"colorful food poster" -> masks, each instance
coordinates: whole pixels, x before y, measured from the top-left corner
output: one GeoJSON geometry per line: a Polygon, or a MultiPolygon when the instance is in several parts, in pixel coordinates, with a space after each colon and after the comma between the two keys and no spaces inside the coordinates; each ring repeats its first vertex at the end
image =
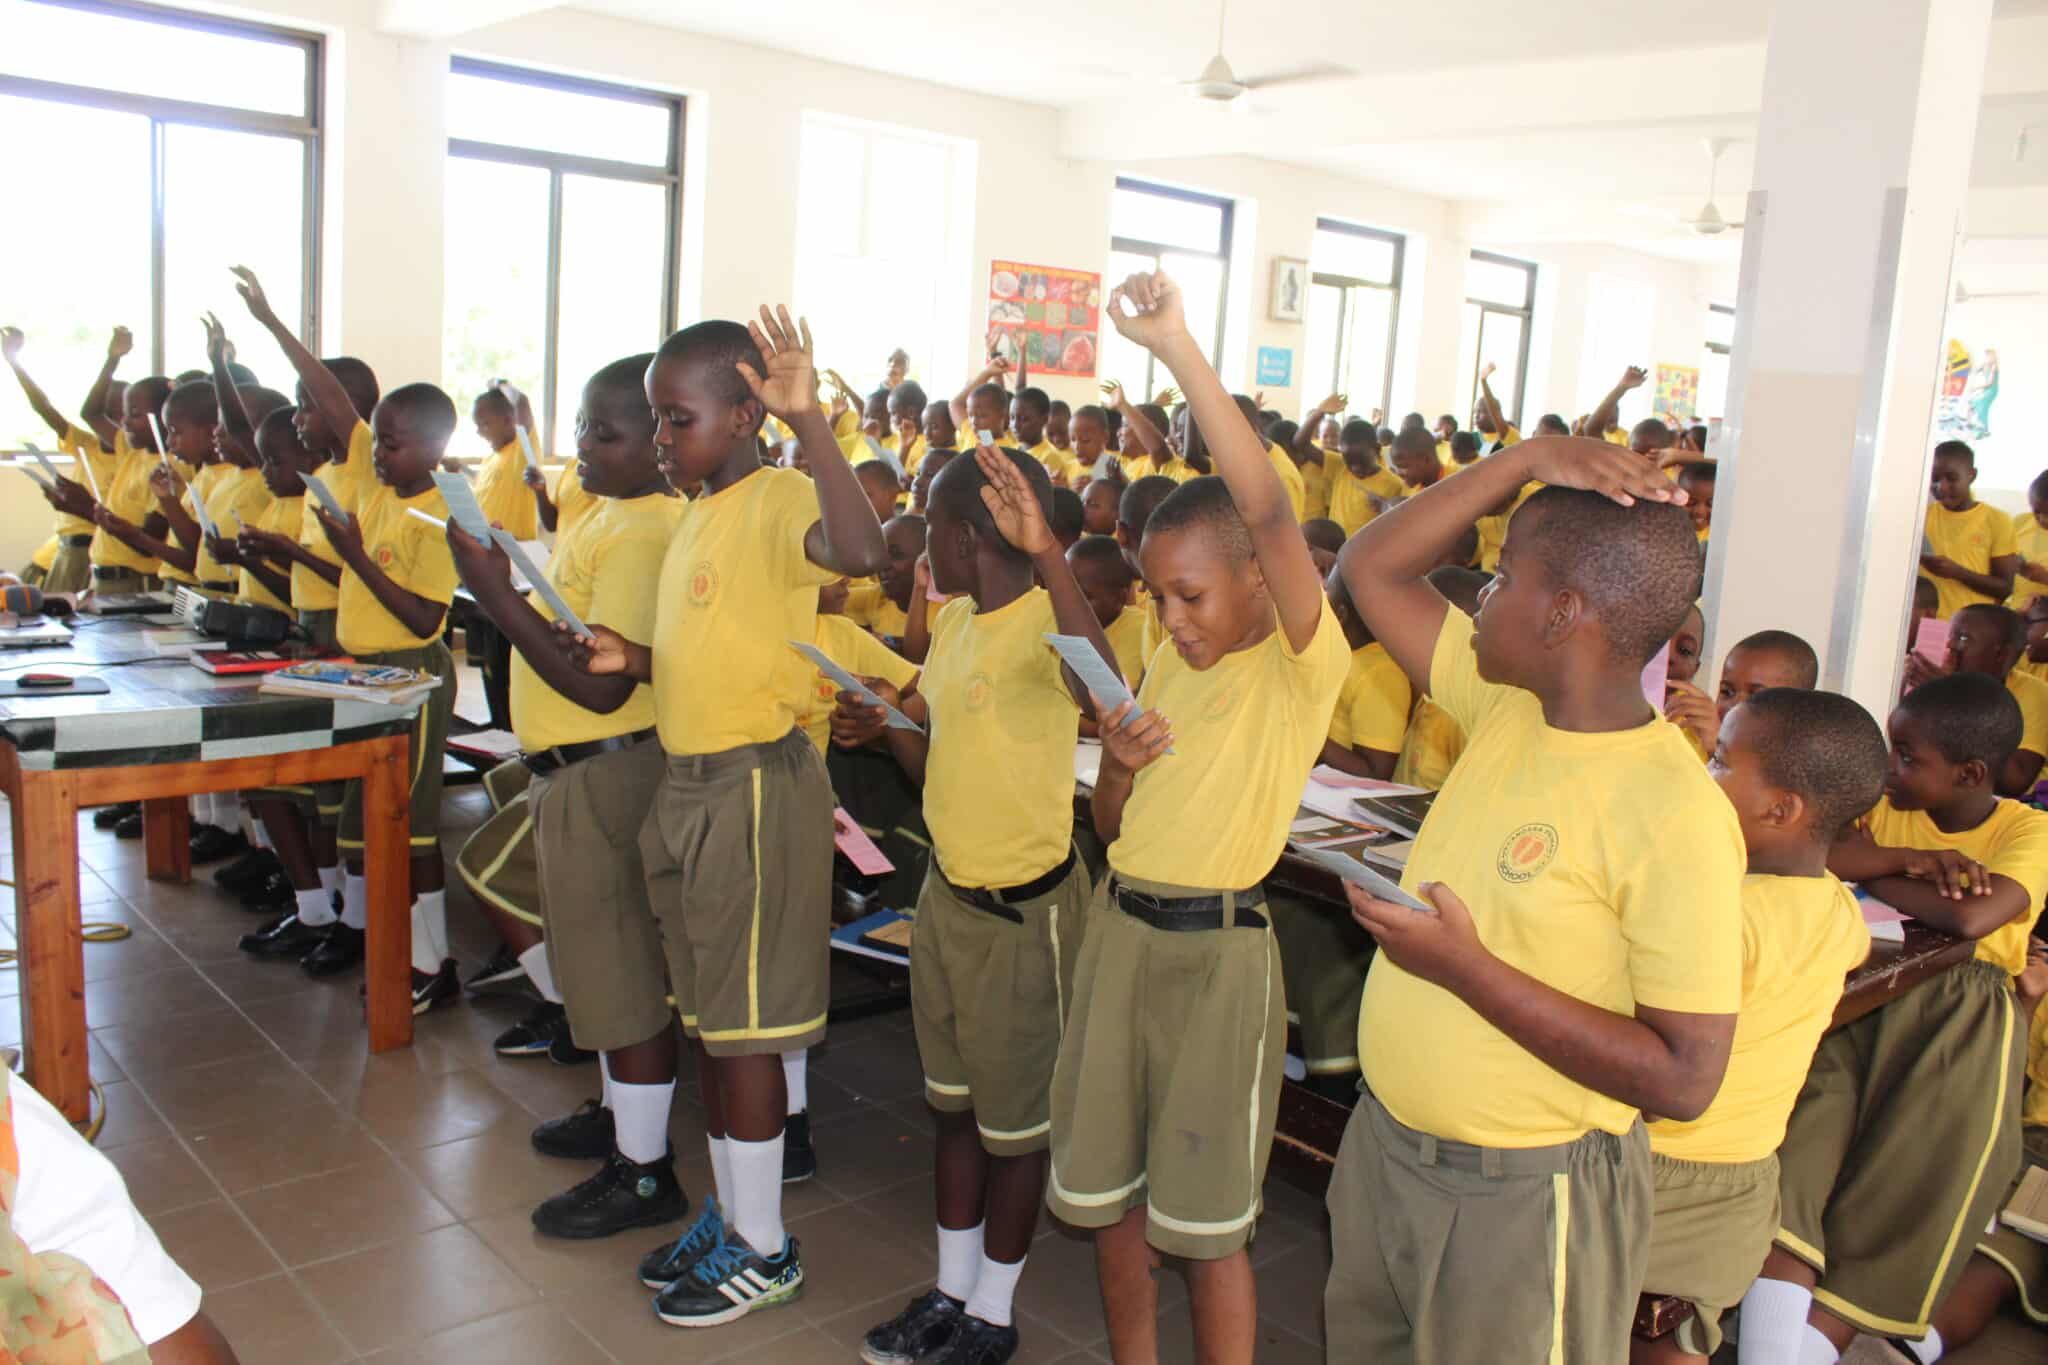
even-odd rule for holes
{"type": "Polygon", "coordinates": [[[1031,373],[1088,378],[1096,376],[1101,280],[1099,273],[996,260],[992,262],[989,309],[989,342],[992,349],[1013,363],[1023,362],[1031,373]]]}
{"type": "Polygon", "coordinates": [[[1700,371],[1695,367],[1660,364],[1656,366],[1655,414],[1664,420],[1690,424],[1696,411],[1700,371]]]}

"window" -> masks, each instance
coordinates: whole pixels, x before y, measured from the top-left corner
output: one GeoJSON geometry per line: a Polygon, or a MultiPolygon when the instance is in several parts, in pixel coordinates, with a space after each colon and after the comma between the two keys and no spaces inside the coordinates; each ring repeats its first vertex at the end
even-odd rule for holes
{"type": "MultiPolygon", "coordinates": [[[[1132,273],[1164,271],[1180,285],[1188,327],[1195,338],[1208,341],[1211,363],[1220,364],[1234,212],[1231,199],[1119,177],[1112,196],[1112,239],[1105,293],[1132,273]]],[[[1104,318],[1102,376],[1122,383],[1134,401],[1142,401],[1168,380],[1150,353],[1126,341],[1104,318]]]]}
{"type": "Polygon", "coordinates": [[[1521,427],[1536,279],[1536,264],[1481,251],[1472,251],[1468,260],[1466,296],[1459,363],[1466,399],[1466,412],[1457,415],[1467,421],[1479,398],[1478,377],[1484,364],[1495,366],[1489,385],[1509,421],[1521,427]]]}
{"type": "Polygon", "coordinates": [[[1706,321],[1705,338],[1694,420],[1702,423],[1725,416],[1731,350],[1736,314],[1731,305],[1710,304],[1706,321]]]}
{"type": "Polygon", "coordinates": [[[1347,395],[1350,410],[1362,414],[1387,407],[1392,375],[1405,242],[1400,234],[1319,218],[1311,247],[1312,280],[1308,307],[1305,388],[1315,392],[1303,394],[1310,402],[1326,393],[1347,395]]]}
{"type": "Polygon", "coordinates": [[[800,214],[794,309],[808,318],[821,353],[863,391],[882,381],[890,352],[900,347],[911,357],[911,374],[933,375],[935,357],[946,356],[945,372],[952,373],[969,307],[976,148],[969,140],[806,111],[801,124],[798,179],[811,211],[800,214]]]}
{"type": "MultiPolygon", "coordinates": [[[[1576,413],[1589,414],[1630,366],[1653,366],[1652,327],[1658,291],[1646,282],[1606,272],[1593,272],[1588,279],[1576,413]]],[[[1655,386],[1648,384],[1624,393],[1617,407],[1617,421],[1624,432],[1652,414],[1655,386]]]]}
{"type": "MultiPolygon", "coordinates": [[[[0,140],[0,178],[21,200],[0,230],[10,268],[5,318],[29,336],[24,361],[61,411],[74,412],[100,367],[111,328],[128,326],[136,346],[120,372],[126,378],[205,367],[200,314],[211,310],[225,323],[241,360],[268,386],[291,390],[292,368],[269,337],[249,321],[227,267],[246,264],[258,274],[275,309],[304,339],[317,336],[321,44],[317,35],[111,0],[0,1],[0,125],[22,134],[0,140]]],[[[50,438],[14,383],[0,383],[0,448],[50,438]]]]}
{"type": "MultiPolygon", "coordinates": [[[[446,184],[443,384],[461,411],[496,378],[509,379],[533,400],[543,452],[564,450],[573,440],[573,423],[583,384],[597,370],[622,356],[653,349],[676,324],[682,101],[673,96],[456,58],[448,86],[449,137],[446,184]]],[[[465,425],[456,447],[480,454],[482,442],[465,425]]]]}

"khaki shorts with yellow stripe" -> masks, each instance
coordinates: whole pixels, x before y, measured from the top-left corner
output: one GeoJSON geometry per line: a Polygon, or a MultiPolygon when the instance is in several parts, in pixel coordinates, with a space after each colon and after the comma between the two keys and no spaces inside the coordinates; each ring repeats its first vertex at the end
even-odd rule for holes
{"type": "Polygon", "coordinates": [[[536,926],[544,925],[532,805],[528,801],[531,773],[522,759],[513,757],[484,774],[483,785],[492,802],[495,813],[466,840],[456,858],[456,872],[476,897],[520,920],[536,926]]]}
{"type": "Polygon", "coordinates": [[[672,755],[639,839],[649,901],[661,933],[673,992],[685,1029],[715,1056],[784,1053],[822,1040],[826,1027],[834,800],[821,757],[800,728],[779,740],[705,755],[672,755]]]}
{"type": "Polygon", "coordinates": [[[933,866],[928,870],[917,910],[910,967],[912,1012],[928,1104],[943,1112],[973,1112],[983,1149],[1000,1157],[1043,1151],[1050,1144],[1052,1081],[1082,938],[1090,885],[1077,855],[1060,883],[1041,895],[1014,903],[962,899],[933,866]]]}
{"type": "Polygon", "coordinates": [[[1158,897],[1214,896],[1217,891],[1177,887],[1118,876],[1104,880],[1091,901],[1052,1093],[1052,1151],[1048,1206],[1063,1221],[1084,1229],[1111,1226],[1132,1209],[1146,1209],[1148,1242],[1162,1252],[1193,1259],[1218,1260],[1244,1247],[1253,1236],[1275,1122],[1286,1038],[1284,986],[1271,929],[1247,926],[1188,931],[1164,930],[1121,912],[1110,897],[1114,883],[1158,897]]]}
{"type": "Polygon", "coordinates": [[[2021,1160],[2019,1104],[2026,1029],[2004,969],[1971,959],[1822,1040],[1796,1103],[1780,1151],[1782,1213],[1776,1244],[1820,1272],[1814,1302],[1824,1310],[1876,1336],[1919,1338],[1961,1275],[1973,1245],[1996,1211],[2021,1160]]]}
{"type": "MultiPolygon", "coordinates": [[[[410,843],[415,855],[437,847],[446,741],[457,691],[454,661],[445,643],[437,640],[427,647],[363,655],[357,661],[363,664],[386,665],[415,669],[442,678],[442,683],[427,695],[414,719],[410,739],[410,843]]],[[[352,779],[346,783],[340,816],[338,846],[349,851],[363,848],[362,782],[352,779]]]]}
{"type": "Polygon", "coordinates": [[[1725,1311],[1741,1301],[1768,1255],[1779,1221],[1779,1169],[1776,1155],[1752,1162],[1698,1162],[1663,1156],[1653,1151],[1650,1158],[1653,1187],[1653,1211],[1648,1269],[1643,1282],[1643,1293],[1681,1297],[1692,1304],[1696,1314],[1678,1327],[1674,1338],[1684,1351],[1710,1357],[1722,1344],[1720,1320],[1725,1311]]]}
{"type": "Polygon", "coordinates": [[[1595,1130],[1569,1143],[1526,1149],[1496,1149],[1443,1140],[1403,1125],[1369,1092],[1362,1092],[1341,1141],[1327,1197],[1334,1255],[1324,1299],[1330,1361],[1372,1361],[1379,1365],[1423,1365],[1430,1362],[1544,1362],[1548,1365],[1602,1365],[1629,1360],[1631,1325],[1648,1258],[1652,1196],[1647,1135],[1639,1120],[1622,1136],[1595,1130]]]}

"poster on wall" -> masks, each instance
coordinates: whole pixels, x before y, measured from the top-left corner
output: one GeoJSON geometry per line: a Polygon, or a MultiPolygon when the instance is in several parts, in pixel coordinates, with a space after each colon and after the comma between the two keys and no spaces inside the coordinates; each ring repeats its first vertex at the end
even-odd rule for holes
{"type": "Polygon", "coordinates": [[[1656,365],[1654,413],[1664,420],[1688,426],[1693,420],[1697,405],[1700,372],[1697,367],[1661,364],[1656,365]]]}
{"type": "Polygon", "coordinates": [[[1979,441],[1991,437],[1989,416],[2000,387],[1998,354],[1995,348],[1987,347],[1975,356],[1964,343],[1952,337],[1947,343],[1937,415],[1937,430],[1941,436],[1979,441]]]}
{"type": "Polygon", "coordinates": [[[991,351],[1038,374],[1091,378],[1096,377],[1101,283],[1099,273],[995,260],[991,266],[988,339],[991,351]]]}

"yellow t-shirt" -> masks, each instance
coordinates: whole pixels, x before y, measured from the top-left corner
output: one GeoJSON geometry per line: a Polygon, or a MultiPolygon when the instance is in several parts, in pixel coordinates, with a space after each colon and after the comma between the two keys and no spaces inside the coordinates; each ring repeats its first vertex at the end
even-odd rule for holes
{"type": "Polygon", "coordinates": [[[661,568],[657,623],[652,643],[656,715],[664,750],[677,755],[707,754],[782,739],[794,726],[813,669],[788,642],[814,639],[817,593],[798,591],[830,582],[838,575],[809,561],[803,548],[807,532],[821,518],[818,496],[810,478],[792,469],[762,468],[719,491],[702,494],[686,506],[661,568]]]}
{"type": "MultiPolygon", "coordinates": [[[[1938,503],[1930,503],[1926,514],[1925,533],[1936,553],[1975,573],[1989,573],[1992,558],[2015,554],[2014,526],[2009,515],[1981,501],[1961,512],[1952,512],[1938,503]]],[[[1937,589],[1939,604],[1935,616],[1949,620],[1962,606],[1999,600],[1949,578],[1929,574],[1937,589]]]]}
{"type": "MultiPolygon", "coordinates": [[[[118,451],[110,452],[103,450],[97,435],[90,431],[71,424],[58,440],[59,450],[90,470],[90,477],[82,470],[75,470],[68,476],[91,492],[95,488],[104,491],[111,487],[119,459],[118,451]]],[[[56,535],[91,535],[97,527],[90,519],[60,513],[55,516],[53,530],[56,535]]]]}
{"type": "Polygon", "coordinates": [[[538,537],[538,510],[531,491],[523,482],[526,466],[524,454],[516,438],[484,460],[478,471],[473,490],[487,522],[504,527],[516,540],[529,541],[538,537]]]}
{"type": "Polygon", "coordinates": [[[1304,497],[1303,522],[1329,516],[1330,480],[1326,464],[1311,463],[1296,466],[1303,483],[1304,497]]]}
{"type": "MultiPolygon", "coordinates": [[[[557,540],[544,573],[568,606],[585,622],[602,624],[635,641],[650,639],[655,630],[656,588],[670,538],[684,510],[681,501],[657,492],[632,499],[598,499],[592,511],[557,540]]],[[[517,649],[513,650],[509,680],[510,720],[522,748],[530,752],[639,732],[655,722],[653,688],[643,684],[615,711],[603,714],[578,705],[551,687],[517,649]]],[[[554,613],[537,592],[527,599],[540,616],[553,621],[554,613]]]]}
{"type": "MultiPolygon", "coordinates": [[[[856,676],[884,678],[901,691],[919,676],[919,670],[843,615],[818,615],[813,638],[817,647],[836,663],[856,676]]],[[[798,720],[821,754],[829,751],[831,719],[836,706],[838,684],[820,670],[814,670],[798,720]]]]}
{"type": "Polygon", "coordinates": [[[913,478],[922,464],[929,448],[925,439],[921,435],[914,437],[907,451],[898,448],[897,454],[903,475],[907,478],[913,478]]]}
{"type": "MultiPolygon", "coordinates": [[[[255,521],[249,523],[253,528],[272,532],[294,542],[301,534],[305,495],[288,498],[272,498],[261,510],[255,521]]],[[[253,604],[291,613],[294,603],[279,599],[248,567],[244,566],[237,570],[238,599],[253,604]]],[[[296,576],[299,566],[293,566],[293,589],[296,593],[296,576]]]]}
{"type": "Polygon", "coordinates": [[[2022,672],[2016,667],[2005,678],[2005,685],[2020,707],[2024,728],[2018,748],[2048,758],[2048,683],[2031,674],[2022,672]]]}
{"type": "Polygon", "coordinates": [[[1061,450],[1048,440],[1042,439],[1039,443],[1023,451],[1044,466],[1056,487],[1069,484],[1074,473],[1080,470],[1079,464],[1069,452],[1061,450]]]}
{"type": "MultiPolygon", "coordinates": [[[[1475,524],[1479,541],[1479,567],[1481,571],[1490,574],[1497,572],[1499,557],[1505,541],[1508,525],[1515,511],[1544,486],[1540,483],[1532,482],[1525,485],[1507,511],[1497,516],[1482,517],[1475,524]]],[[[1703,530],[1696,536],[1701,543],[1705,542],[1707,533],[1703,530]]]]}
{"type": "Polygon", "coordinates": [[[1465,735],[1458,723],[1425,695],[1418,699],[1403,742],[1392,779],[1395,783],[1437,790],[1443,786],[1465,747],[1465,735]]]}
{"type": "Polygon", "coordinates": [[[31,556],[30,563],[34,566],[47,572],[52,566],[60,545],[57,536],[52,535],[43,542],[31,556]]]}
{"type": "MultiPolygon", "coordinates": [[[[1138,604],[1142,613],[1140,640],[1140,653],[1147,668],[1161,646],[1169,643],[1169,638],[1164,628],[1158,598],[1141,589],[1138,604]]],[[[1135,691],[1136,679],[1127,677],[1126,682],[1132,684],[1135,691]]]]}
{"type": "Polygon", "coordinates": [[[2048,682],[2048,662],[2037,662],[2023,657],[2014,667],[2013,672],[2035,678],[2044,682],[2048,682]]]}
{"type": "Polygon", "coordinates": [[[1127,684],[1134,688],[1143,675],[1149,656],[1145,648],[1149,613],[1144,607],[1135,604],[1126,606],[1119,615],[1104,631],[1115,655],[1119,670],[1127,684]]]}
{"type": "Polygon", "coordinates": [[[1652,1150],[1667,1157],[1698,1162],[1731,1163],[1759,1161],[1777,1151],[1783,1139],[1788,1118],[1842,992],[1845,976],[1866,958],[1871,940],[1853,893],[1831,874],[1817,877],[1745,876],[1742,889],[1742,997],[1732,1050],[1722,1085],[1705,1113],[1691,1122],[1661,1119],[1648,1125],[1652,1150]]]}
{"type": "Polygon", "coordinates": [[[1080,710],[1064,683],[1059,657],[1043,636],[1058,629],[1050,594],[1036,587],[1000,608],[978,613],[971,597],[955,597],[939,614],[920,687],[929,709],[932,740],[926,761],[924,810],[936,863],[949,882],[969,888],[1004,888],[1030,882],[1064,861],[1073,841],[1074,750],[1080,710]]]}
{"type": "MultiPolygon", "coordinates": [[[[2043,528],[2030,511],[2013,515],[2014,552],[2026,561],[2048,566],[2048,528],[2043,528]]],[[[2014,590],[2006,601],[2006,605],[2023,613],[2034,598],[2048,592],[2048,586],[2016,574],[2014,590]]]]}
{"type": "MultiPolygon", "coordinates": [[[[218,533],[225,539],[232,541],[240,529],[236,520],[238,514],[243,524],[257,527],[272,499],[260,469],[221,466],[223,472],[212,481],[204,505],[218,533]]],[[[208,584],[238,581],[239,573],[219,564],[201,538],[196,561],[196,576],[199,582],[208,584]]]]}
{"type": "MultiPolygon", "coordinates": [[[[313,471],[345,509],[359,512],[364,486],[378,487],[372,465],[374,440],[369,424],[359,421],[351,432],[348,445],[349,455],[344,463],[329,461],[313,471]]],[[[294,607],[301,612],[335,610],[339,601],[339,588],[306,566],[294,564],[292,580],[294,607]]],[[[309,512],[302,515],[299,543],[312,556],[338,567],[341,563],[317,517],[309,512]]],[[[344,580],[350,575],[343,569],[344,580]]]]}
{"type": "Polygon", "coordinates": [[[1351,473],[1340,456],[1329,456],[1325,462],[1329,491],[1328,515],[1342,526],[1348,538],[1379,515],[1371,500],[1375,496],[1383,500],[1403,496],[1402,479],[1383,465],[1372,475],[1362,479],[1351,473]]]}
{"type": "MultiPolygon", "coordinates": [[[[850,591],[844,614],[876,635],[901,640],[906,633],[909,616],[906,610],[884,595],[878,583],[871,587],[864,582],[850,591]]],[[[928,630],[933,629],[940,611],[945,604],[926,599],[926,621],[928,630]]]]}
{"type": "Polygon", "coordinates": [[[1990,817],[1972,829],[1950,833],[1940,830],[1925,811],[1898,812],[1885,797],[1860,823],[1877,844],[1888,847],[1932,850],[1953,849],[1979,862],[1990,872],[2018,882],[2028,893],[2030,908],[2026,915],[2002,926],[1977,941],[1974,958],[1996,964],[2015,977],[2026,967],[2026,942],[2048,892],[2048,814],[2017,801],[2001,799],[1990,817]]]}
{"type": "Polygon", "coordinates": [[[1354,651],[1329,727],[1329,738],[1344,748],[1363,748],[1399,755],[1408,723],[1412,692],[1410,680],[1384,647],[1376,642],[1354,651]]]}
{"type": "MultiPolygon", "coordinates": [[[[1449,612],[1433,652],[1429,694],[1468,734],[1467,752],[1449,777],[1417,840],[1401,884],[1413,893],[1424,882],[1441,883],[1464,899],[1486,948],[1507,964],[1592,1005],[1627,1016],[1640,1005],[1687,1013],[1736,1015],[1741,1001],[1740,892],[1747,855],[1733,808],[1672,726],[1659,719],[1616,733],[1580,733],[1551,728],[1534,693],[1481,680],[1473,650],[1473,623],[1456,610],[1449,612]]],[[[1635,1108],[1569,1079],[1537,1059],[1454,995],[1402,969],[1382,953],[1370,965],[1362,1003],[1358,1038],[1365,1080],[1400,1122],[1443,1138],[1502,1149],[1567,1143],[1594,1129],[1623,1134],[1636,1118],[1635,1108]]]]}
{"type": "Polygon", "coordinates": [[[1177,483],[1186,482],[1198,476],[1197,472],[1182,459],[1174,457],[1162,461],[1148,454],[1131,457],[1117,457],[1129,481],[1134,482],[1139,478],[1155,475],[1166,477],[1177,483]]]}
{"type": "Polygon", "coordinates": [[[571,464],[563,469],[559,474],[552,497],[557,509],[557,522],[555,534],[558,538],[568,532],[579,519],[596,505],[598,499],[584,489],[575,466],[571,464]]]}
{"type": "Polygon", "coordinates": [[[1308,779],[1328,734],[1329,720],[1351,659],[1348,645],[1330,607],[1324,602],[1314,637],[1298,655],[1290,649],[1283,629],[1199,672],[1190,667],[1175,648],[1162,648],[1151,659],[1137,698],[1140,709],[1157,709],[1173,725],[1175,753],[1159,757],[1137,774],[1123,813],[1120,836],[1108,849],[1109,866],[1130,877],[1186,887],[1217,890],[1249,889],[1267,876],[1278,860],[1308,779]]]}
{"type": "Polygon", "coordinates": [[[1617,427],[1616,429],[1603,433],[1602,439],[1609,443],[1627,448],[1630,444],[1630,435],[1627,429],[1617,427]]]}
{"type": "MultiPolygon", "coordinates": [[[[149,485],[149,477],[159,463],[157,456],[143,449],[129,445],[124,432],[118,439],[113,469],[102,481],[102,503],[108,510],[138,526],[156,509],[156,499],[149,485]]],[[[89,552],[90,561],[95,566],[133,569],[145,576],[158,573],[158,560],[135,551],[103,529],[95,529],[89,552]]]]}
{"type": "MultiPolygon", "coordinates": [[[[444,522],[450,516],[444,498],[435,486],[408,498],[386,485],[373,481],[370,488],[360,494],[356,512],[367,557],[395,584],[416,596],[445,605],[451,601],[459,580],[444,532],[406,513],[415,507],[444,522]]],[[[422,648],[441,638],[439,626],[427,636],[416,636],[377,599],[363,578],[345,569],[339,587],[336,631],[339,645],[351,654],[364,655],[422,648]]]]}
{"type": "Polygon", "coordinates": [[[1268,458],[1285,488],[1297,524],[1306,516],[1306,496],[1304,480],[1301,470],[1288,455],[1275,444],[1269,442],[1266,447],[1268,458]]]}
{"type": "MultiPolygon", "coordinates": [[[[173,466],[185,482],[187,491],[182,497],[187,516],[193,516],[191,505],[194,500],[204,502],[214,489],[217,480],[228,467],[217,463],[194,468],[173,457],[173,466]]],[[[167,582],[195,587],[201,580],[196,572],[201,563],[198,556],[204,554],[203,546],[198,546],[194,570],[189,572],[179,565],[168,561],[159,561],[156,573],[167,582]]],[[[167,543],[181,546],[185,544],[183,537],[167,525],[163,537],[167,543]]],[[[161,506],[152,489],[148,512],[161,515],[161,506]]]]}

